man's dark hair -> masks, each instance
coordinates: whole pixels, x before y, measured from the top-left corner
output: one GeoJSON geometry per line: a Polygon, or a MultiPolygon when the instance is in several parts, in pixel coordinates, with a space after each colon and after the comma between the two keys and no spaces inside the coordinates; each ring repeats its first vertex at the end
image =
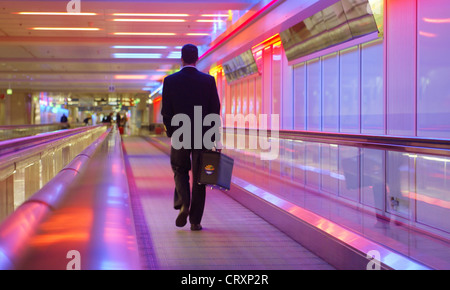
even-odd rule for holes
{"type": "Polygon", "coordinates": [[[186,64],[193,64],[197,62],[198,60],[198,49],[195,45],[189,44],[187,44],[182,47],[182,58],[186,64]]]}

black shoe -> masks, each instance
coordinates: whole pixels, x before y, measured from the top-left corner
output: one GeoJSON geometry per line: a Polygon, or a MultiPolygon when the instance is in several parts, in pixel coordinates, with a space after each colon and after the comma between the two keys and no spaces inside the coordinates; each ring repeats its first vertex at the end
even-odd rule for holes
{"type": "Polygon", "coordinates": [[[186,225],[188,216],[189,216],[189,210],[188,210],[183,206],[182,206],[179,214],[176,220],[176,226],[179,227],[184,227],[186,225]]]}
{"type": "Polygon", "coordinates": [[[191,224],[191,231],[198,231],[202,230],[202,228],[201,224],[191,224]]]}

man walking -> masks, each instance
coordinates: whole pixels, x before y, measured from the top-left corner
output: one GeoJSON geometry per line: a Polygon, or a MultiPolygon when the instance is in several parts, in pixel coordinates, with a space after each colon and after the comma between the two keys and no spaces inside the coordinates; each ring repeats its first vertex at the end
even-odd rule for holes
{"type": "Polygon", "coordinates": [[[203,143],[203,137],[208,128],[201,124],[202,134],[194,134],[194,128],[200,126],[194,122],[199,119],[194,117],[194,113],[201,106],[202,117],[201,122],[203,122],[204,117],[209,114],[220,114],[220,103],[214,77],[203,73],[197,70],[196,65],[198,58],[198,50],[196,46],[191,44],[186,44],[182,49],[182,64],[183,68],[178,72],[166,77],[164,81],[162,99],[162,114],[168,137],[172,137],[173,133],[180,128],[180,124],[172,123],[172,118],[178,114],[184,114],[189,117],[191,130],[189,137],[185,134],[181,135],[181,139],[186,138],[190,140],[189,145],[181,148],[178,146],[173,147],[174,142],[181,142],[187,144],[181,140],[172,140],[172,144],[170,160],[174,176],[175,185],[174,208],[180,211],[176,221],[176,226],[181,227],[186,225],[188,217],[191,224],[191,230],[197,231],[202,229],[201,222],[204,210],[206,190],[205,185],[198,185],[197,180],[199,171],[201,151],[206,149],[203,143]],[[193,175],[192,198],[190,189],[189,172],[192,168],[193,175]],[[201,136],[202,140],[194,140],[200,138],[201,136]],[[202,144],[200,148],[197,144],[202,144]]]}

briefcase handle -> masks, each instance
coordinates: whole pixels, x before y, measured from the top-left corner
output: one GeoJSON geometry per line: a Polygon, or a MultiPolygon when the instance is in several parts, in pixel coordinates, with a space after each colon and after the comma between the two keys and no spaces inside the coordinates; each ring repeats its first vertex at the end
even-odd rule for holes
{"type": "Polygon", "coordinates": [[[210,150],[212,151],[216,151],[220,153],[221,153],[221,152],[223,148],[223,146],[221,142],[214,141],[214,145],[212,149],[210,150]]]}

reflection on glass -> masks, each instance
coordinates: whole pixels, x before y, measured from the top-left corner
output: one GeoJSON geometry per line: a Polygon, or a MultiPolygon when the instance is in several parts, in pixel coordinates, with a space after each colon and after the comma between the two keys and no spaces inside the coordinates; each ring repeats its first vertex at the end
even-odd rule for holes
{"type": "Polygon", "coordinates": [[[370,5],[367,0],[341,0],[342,5],[350,28],[353,38],[365,35],[372,32],[377,31],[376,23],[371,10],[370,9],[370,5]]]}
{"type": "Polygon", "coordinates": [[[344,42],[351,39],[352,36],[349,25],[348,25],[346,16],[343,9],[341,2],[337,2],[337,3],[323,10],[322,12],[328,32],[327,35],[331,40],[330,45],[333,45],[344,42]]]}
{"type": "Polygon", "coordinates": [[[368,0],[342,0],[338,2],[280,33],[280,37],[283,43],[288,60],[292,60],[326,48],[335,45],[378,31],[372,10],[368,0]]]}
{"type": "Polygon", "coordinates": [[[408,153],[370,148],[363,148],[301,140],[279,138],[279,159],[262,162],[259,158],[261,149],[235,151],[231,149],[227,152],[235,158],[235,165],[243,164],[250,166],[251,170],[243,170],[236,176],[260,188],[296,205],[300,206],[342,226],[346,227],[374,241],[412,258],[433,268],[442,269],[450,269],[450,157],[408,153]]]}
{"type": "Polygon", "coordinates": [[[258,73],[258,68],[252,52],[253,51],[249,50],[223,64],[222,66],[224,70],[227,81],[229,83],[239,79],[253,74],[258,73]]]}

